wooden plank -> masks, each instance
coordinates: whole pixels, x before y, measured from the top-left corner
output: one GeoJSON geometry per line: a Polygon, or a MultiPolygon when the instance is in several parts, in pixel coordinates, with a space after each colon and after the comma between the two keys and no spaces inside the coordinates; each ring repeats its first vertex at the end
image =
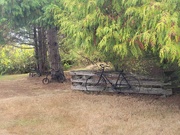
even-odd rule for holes
{"type": "MultiPolygon", "coordinates": [[[[138,91],[133,91],[128,89],[124,89],[120,91],[116,91],[118,92],[125,93],[135,93],[144,94],[148,94],[163,95],[172,95],[172,91],[171,89],[165,90],[161,88],[142,88],[138,91]]],[[[84,86],[79,85],[73,86],[73,85],[70,87],[74,90],[86,90],[86,87],[84,86]]],[[[101,87],[93,87],[89,86],[88,89],[90,91],[102,91],[102,87],[101,89],[101,87]]],[[[107,88],[105,89],[107,90],[103,90],[103,91],[108,92],[117,92],[115,91],[110,87],[109,87],[107,88]]]]}
{"type": "Polygon", "coordinates": [[[83,75],[76,75],[71,77],[73,79],[87,79],[91,76],[83,75]]]}
{"type": "Polygon", "coordinates": [[[76,75],[86,75],[91,76],[95,75],[95,72],[93,71],[79,70],[81,71],[70,71],[70,75],[73,75],[71,76],[76,75]]]}
{"type": "MultiPolygon", "coordinates": [[[[141,87],[150,88],[165,88],[162,82],[154,82],[150,81],[152,82],[141,82],[140,85],[141,87]]],[[[71,82],[76,83],[86,83],[86,79],[71,79],[71,82]]],[[[89,84],[93,84],[97,83],[98,79],[97,80],[93,80],[89,79],[88,82],[89,84]]],[[[111,80],[112,83],[115,83],[117,81],[115,80],[111,80]]],[[[168,88],[168,85],[166,85],[167,88],[165,89],[169,88],[170,86],[168,88]]],[[[126,84],[125,81],[124,84],[126,84]]],[[[123,86],[123,83],[122,84],[123,86]]]]}
{"type": "Polygon", "coordinates": [[[161,87],[165,84],[163,82],[157,81],[140,81],[140,85],[146,87],[161,87]]]}
{"type": "Polygon", "coordinates": [[[160,94],[165,95],[172,95],[172,89],[168,89],[166,90],[162,88],[142,88],[140,92],[140,93],[144,94],[142,93],[147,94],[153,94],[160,95],[158,94],[162,95],[160,94]]]}
{"type": "Polygon", "coordinates": [[[134,76],[136,77],[140,80],[153,81],[162,81],[162,78],[155,78],[147,76],[137,75],[134,76]]]}
{"type": "MultiPolygon", "coordinates": [[[[140,85],[145,87],[146,86],[152,87],[150,86],[154,87],[158,86],[161,87],[168,86],[166,87],[170,86],[169,87],[172,85],[166,85],[162,82],[148,81],[147,82],[145,81],[141,82],[140,80],[140,85]]],[[[71,82],[79,82],[86,83],[86,79],[71,79],[71,82]]],[[[92,83],[93,84],[97,82],[99,80],[97,79],[95,80],[89,80],[88,83],[92,83]]],[[[116,83],[116,80],[109,80],[113,83],[116,83]]]]}
{"type": "MultiPolygon", "coordinates": [[[[83,70],[79,70],[77,71],[72,71],[71,70],[70,75],[74,76],[75,75],[79,76],[77,75],[81,75],[84,76],[82,75],[87,76],[92,76],[99,72],[100,75],[100,71],[95,71],[83,70]]],[[[154,78],[146,76],[142,76],[134,74],[125,73],[127,77],[128,76],[133,76],[137,78],[141,81],[141,80],[144,81],[142,80],[147,81],[164,81],[162,79],[158,78],[154,78]]],[[[108,77],[113,77],[111,78],[116,77],[117,77],[119,73],[114,71],[106,71],[105,70],[104,75],[108,77]]]]}
{"type": "MultiPolygon", "coordinates": [[[[164,83],[162,82],[150,81],[146,82],[148,81],[140,81],[140,86],[149,87],[163,87],[164,85],[164,83]]],[[[78,79],[71,79],[71,82],[73,82],[86,83],[86,79],[82,78],[78,79]]],[[[89,78],[88,83],[92,84],[91,83],[93,84],[97,83],[99,78],[95,78],[94,79],[90,79],[89,78]]],[[[114,80],[110,79],[110,80],[112,83],[116,83],[116,80],[114,80]]]]}
{"type": "Polygon", "coordinates": [[[71,85],[71,89],[76,90],[86,90],[86,89],[85,85],[84,87],[80,85],[75,86],[71,85]]]}
{"type": "Polygon", "coordinates": [[[84,79],[71,79],[71,82],[74,83],[79,83],[77,82],[82,83],[86,83],[86,80],[84,79]]]}

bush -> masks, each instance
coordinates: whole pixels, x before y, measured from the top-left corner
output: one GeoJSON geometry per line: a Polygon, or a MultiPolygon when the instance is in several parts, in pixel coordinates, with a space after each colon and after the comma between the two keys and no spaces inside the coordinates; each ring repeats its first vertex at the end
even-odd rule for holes
{"type": "Polygon", "coordinates": [[[31,64],[34,63],[34,53],[33,48],[31,49],[22,49],[28,46],[21,46],[21,48],[13,47],[15,46],[9,46],[7,45],[3,47],[0,47],[0,74],[8,74],[23,73],[27,73],[30,69],[31,64]]]}

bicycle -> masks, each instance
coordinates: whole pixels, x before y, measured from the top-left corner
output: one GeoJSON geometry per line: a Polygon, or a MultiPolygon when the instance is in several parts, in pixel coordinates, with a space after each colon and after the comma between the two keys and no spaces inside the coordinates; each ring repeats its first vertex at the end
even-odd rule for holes
{"type": "Polygon", "coordinates": [[[60,83],[63,83],[65,80],[65,76],[59,71],[61,70],[56,70],[52,69],[52,70],[46,73],[46,77],[44,78],[43,78],[42,82],[43,84],[47,84],[50,83],[51,80],[56,80],[60,83]],[[50,76],[51,76],[51,79],[47,78],[50,76]]]}
{"type": "Polygon", "coordinates": [[[105,68],[110,66],[106,66],[102,64],[100,65],[101,69],[101,72],[94,73],[96,74],[87,78],[85,83],[86,91],[87,92],[89,92],[95,89],[97,90],[95,91],[105,91],[107,88],[108,83],[113,90],[113,91],[118,92],[122,92],[124,90],[130,90],[134,92],[139,92],[140,90],[140,84],[138,79],[133,76],[128,76],[122,71],[124,70],[118,71],[118,76],[115,82],[111,81],[107,76],[105,73],[105,68]]]}

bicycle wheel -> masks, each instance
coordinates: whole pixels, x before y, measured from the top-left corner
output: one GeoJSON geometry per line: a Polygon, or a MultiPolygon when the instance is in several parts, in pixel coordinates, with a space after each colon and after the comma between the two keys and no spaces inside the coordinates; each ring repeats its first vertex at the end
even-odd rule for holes
{"type": "Polygon", "coordinates": [[[140,91],[140,83],[138,79],[132,76],[124,76],[126,77],[122,79],[120,83],[121,89],[122,90],[130,90],[136,93],[140,91]]]}
{"type": "Polygon", "coordinates": [[[105,79],[106,78],[102,77],[101,78],[99,81],[100,76],[96,75],[92,76],[90,76],[86,81],[85,85],[87,93],[88,92],[95,91],[100,92],[106,89],[107,84],[105,79]]]}
{"type": "Polygon", "coordinates": [[[51,81],[47,78],[44,78],[42,81],[43,84],[47,84],[51,81]]]}

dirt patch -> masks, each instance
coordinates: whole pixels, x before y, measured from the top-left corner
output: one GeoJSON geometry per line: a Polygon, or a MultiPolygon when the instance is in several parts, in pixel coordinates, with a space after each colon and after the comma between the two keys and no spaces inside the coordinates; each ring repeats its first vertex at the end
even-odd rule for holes
{"type": "Polygon", "coordinates": [[[161,98],[160,96],[150,95],[134,95],[136,94],[129,95],[119,94],[121,95],[113,94],[102,94],[98,95],[92,94],[88,95],[82,92],[74,91],[70,89],[71,82],[61,83],[51,83],[47,85],[43,85],[41,81],[43,77],[37,77],[29,78],[28,75],[14,80],[10,80],[0,81],[0,134],[5,135],[37,135],[41,134],[50,135],[122,135],[156,135],[154,134],[163,135],[176,135],[180,134],[180,94],[165,98],[161,98]]]}

